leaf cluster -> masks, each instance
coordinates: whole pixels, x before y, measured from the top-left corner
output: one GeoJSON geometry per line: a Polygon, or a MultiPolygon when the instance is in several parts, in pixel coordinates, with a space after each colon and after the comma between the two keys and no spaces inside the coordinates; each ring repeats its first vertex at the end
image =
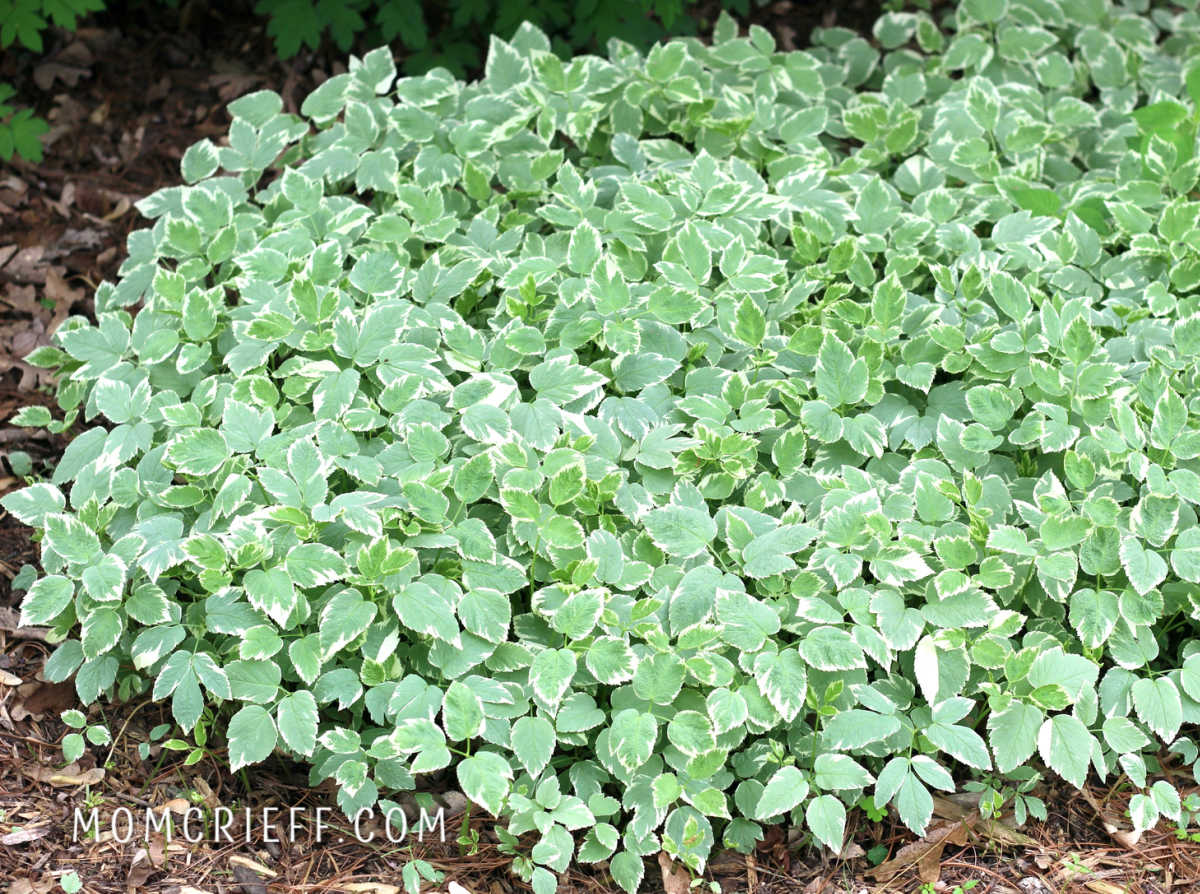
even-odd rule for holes
{"type": "Polygon", "coordinates": [[[932,819],[933,794],[964,784],[1026,796],[1035,766],[1080,787],[1090,775],[1130,779],[1137,826],[1182,815],[1178,792],[1155,775],[1162,746],[1195,774],[1200,713],[1200,401],[1200,229],[1196,12],[1095,0],[967,0],[939,23],[921,12],[883,15],[872,42],[828,28],[808,51],[781,53],[761,28],[742,38],[724,17],[711,47],[691,38],[563,61],[533,26],[491,43],[484,79],[468,85],[442,70],[398,80],[390,53],[373,51],[317,88],[294,117],[266,90],[235,101],[228,144],[198,143],[182,157],[182,181],[139,203],[153,227],[131,234],[120,280],[97,289],[97,323],[73,317],[29,361],[58,371],[61,420],[29,407],[18,421],[61,430],[84,423],[50,479],[5,498],[3,507],[41,532],[44,573],[24,598],[23,623],[51,626],[47,679],[71,678],[84,702],[145,692],[166,700],[184,732],[226,715],[231,766],[253,765],[278,750],[311,763],[313,783],[332,777],[350,814],[449,766],[469,799],[537,843],[515,865],[543,892],[571,861],[602,862],[628,891],[639,887],[644,856],[664,849],[698,870],[717,844],[749,851],[769,824],[789,820],[839,850],[849,808],[867,799],[921,833],[932,819]]]}

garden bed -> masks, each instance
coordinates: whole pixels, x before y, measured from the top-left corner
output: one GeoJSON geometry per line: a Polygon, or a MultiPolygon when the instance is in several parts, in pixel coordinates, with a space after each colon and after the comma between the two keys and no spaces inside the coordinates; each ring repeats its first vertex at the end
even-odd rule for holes
{"type": "MultiPolygon", "coordinates": [[[[290,112],[325,75],[336,73],[335,62],[309,55],[284,63],[274,58],[259,25],[223,21],[180,34],[169,14],[133,28],[95,28],[57,37],[59,44],[36,70],[1,71],[29,95],[44,89],[41,109],[54,128],[45,162],[5,167],[0,183],[0,417],[31,403],[49,404],[39,373],[20,360],[70,313],[88,313],[94,285],[115,278],[128,233],[142,225],[132,203],[176,180],[179,160],[188,145],[227,131],[226,102],[263,86],[280,92],[290,112]]],[[[183,755],[152,748],[150,760],[141,760],[136,749],[166,717],[161,705],[121,705],[102,718],[117,737],[115,747],[92,748],[64,771],[57,746],[67,731],[57,714],[75,703],[69,688],[36,682],[47,647],[17,627],[12,601],[6,598],[0,695],[0,809],[0,876],[11,880],[12,894],[52,891],[74,872],[90,891],[146,890],[179,891],[352,891],[390,894],[409,858],[423,859],[451,879],[475,894],[527,889],[509,873],[489,821],[476,814],[469,826],[479,839],[459,845],[464,815],[452,794],[448,801],[447,840],[403,850],[347,840],[315,844],[308,829],[285,847],[258,841],[250,845],[72,842],[68,834],[74,809],[102,804],[108,810],[236,803],[261,807],[314,805],[332,791],[308,788],[303,771],[281,762],[230,775],[220,753],[185,767],[183,755]]],[[[1051,816],[1016,832],[1008,822],[989,826],[963,799],[937,799],[934,823],[922,842],[897,823],[859,824],[842,862],[794,845],[776,825],[752,855],[719,854],[705,872],[727,892],[913,890],[923,882],[942,892],[976,881],[975,891],[1091,890],[1098,894],[1185,891],[1200,883],[1200,850],[1165,827],[1138,838],[1128,833],[1127,791],[1091,788],[1084,794],[1054,783],[1042,791],[1051,816]]],[[[782,40],[803,46],[811,24],[870,24],[876,10],[852,5],[850,20],[838,19],[838,9],[781,3],[755,14],[782,40]]],[[[4,426],[0,451],[9,456],[0,475],[0,492],[12,490],[26,460],[38,468],[55,461],[67,439],[4,426]]],[[[12,576],[38,555],[27,529],[5,514],[0,520],[0,597],[7,597],[12,576]]],[[[563,878],[562,891],[616,891],[604,877],[573,869],[563,878]]],[[[686,873],[668,860],[648,882],[672,894],[686,890],[686,873]]]]}

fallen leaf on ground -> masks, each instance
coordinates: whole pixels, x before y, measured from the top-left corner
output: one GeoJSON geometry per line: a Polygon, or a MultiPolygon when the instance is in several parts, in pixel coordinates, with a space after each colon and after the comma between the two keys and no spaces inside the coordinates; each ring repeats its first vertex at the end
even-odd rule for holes
{"type": "Polygon", "coordinates": [[[660,851],[657,858],[660,867],[664,890],[668,894],[689,894],[691,883],[691,876],[684,867],[677,863],[664,851],[660,851]]]}
{"type": "Polygon", "coordinates": [[[49,267],[46,272],[45,295],[55,304],[55,312],[52,320],[48,328],[51,334],[61,322],[67,318],[73,305],[85,299],[84,289],[72,289],[62,274],[65,270],[58,267],[49,267]]]}
{"type": "Polygon", "coordinates": [[[19,615],[17,611],[9,607],[0,607],[0,631],[13,634],[16,639],[29,639],[45,641],[49,628],[41,627],[21,627],[19,623],[19,615]]]}
{"type": "Polygon", "coordinates": [[[37,781],[46,782],[55,775],[66,773],[67,774],[79,773],[81,769],[78,762],[73,762],[64,767],[57,769],[43,765],[25,766],[21,767],[22,772],[27,776],[37,781]]]}
{"type": "Polygon", "coordinates": [[[1097,894],[1128,894],[1128,889],[1102,880],[1088,880],[1083,882],[1084,886],[1097,894]]]}
{"type": "Polygon", "coordinates": [[[126,878],[126,887],[135,890],[145,885],[150,876],[155,871],[151,863],[148,852],[145,848],[139,848],[134,854],[126,878]]]}
{"type": "Polygon", "coordinates": [[[105,768],[95,767],[79,775],[60,773],[52,775],[48,781],[52,785],[56,786],[71,787],[97,784],[105,777],[105,768]]]}
{"type": "Polygon", "coordinates": [[[60,80],[68,86],[74,87],[81,78],[88,76],[90,72],[86,69],[54,62],[45,62],[35,67],[33,73],[34,82],[43,90],[50,90],[56,80],[60,80]]]}
{"type": "Polygon", "coordinates": [[[17,312],[32,315],[44,314],[46,309],[38,303],[36,288],[32,285],[18,285],[10,282],[0,299],[4,303],[17,312]]]}
{"type": "Polygon", "coordinates": [[[162,868],[166,860],[166,843],[162,837],[154,836],[148,843],[147,851],[151,865],[157,868],[162,868]]]}
{"type": "Polygon", "coordinates": [[[1135,849],[1141,838],[1141,832],[1135,829],[1122,830],[1109,814],[1105,810],[1103,806],[1087,788],[1079,793],[1094,811],[1106,833],[1121,846],[1131,850],[1135,849]]]}
{"type": "Polygon", "coordinates": [[[44,826],[37,828],[28,828],[18,829],[8,833],[0,837],[0,845],[11,846],[28,843],[44,837],[49,833],[50,829],[44,826]]]}
{"type": "Polygon", "coordinates": [[[844,861],[858,859],[864,857],[866,852],[861,846],[854,841],[850,840],[845,843],[842,848],[837,854],[837,858],[844,861]]]}
{"type": "Polygon", "coordinates": [[[947,843],[965,844],[967,839],[967,824],[962,820],[940,824],[929,831],[925,837],[901,848],[893,858],[870,870],[866,874],[885,882],[915,865],[921,882],[931,884],[937,881],[940,874],[940,863],[943,850],[947,843]]]}
{"type": "Polygon", "coordinates": [[[27,879],[14,879],[7,890],[7,894],[47,894],[55,888],[57,883],[52,879],[40,879],[35,881],[27,879]]]}
{"type": "Polygon", "coordinates": [[[21,706],[31,715],[41,715],[49,712],[56,714],[76,705],[76,697],[75,688],[72,683],[34,683],[28,692],[22,692],[21,706]]]}
{"type": "Polygon", "coordinates": [[[1141,832],[1137,830],[1129,830],[1125,831],[1118,831],[1110,833],[1112,838],[1123,847],[1130,850],[1135,850],[1141,838],[1141,832]]]}
{"type": "Polygon", "coordinates": [[[984,837],[995,843],[1015,847],[1038,847],[1040,843],[1005,823],[995,819],[981,820],[973,826],[974,830],[984,837]]]}
{"type": "Polygon", "coordinates": [[[255,871],[244,866],[235,864],[232,868],[232,873],[236,887],[241,889],[242,894],[268,894],[268,889],[261,877],[257,875],[255,871]]]}
{"type": "Polygon", "coordinates": [[[450,790],[442,793],[439,797],[442,804],[446,810],[447,817],[455,816],[465,811],[468,805],[468,800],[463,793],[454,790],[450,790]]]}
{"type": "Polygon", "coordinates": [[[110,211],[100,218],[104,221],[111,221],[120,217],[130,210],[132,204],[127,197],[121,197],[118,201],[117,205],[110,211]]]}
{"type": "Polygon", "coordinates": [[[75,41],[44,62],[35,67],[33,75],[35,83],[43,90],[48,91],[53,87],[55,80],[61,80],[69,86],[74,87],[80,79],[91,75],[90,67],[96,59],[86,44],[79,40],[75,41]]]}
{"type": "Polygon", "coordinates": [[[39,263],[45,250],[42,246],[32,246],[20,250],[10,259],[5,269],[5,273],[14,281],[20,283],[36,283],[40,284],[45,282],[45,267],[39,263]]]}
{"type": "Polygon", "coordinates": [[[277,873],[264,865],[260,863],[242,855],[235,854],[230,856],[229,861],[231,865],[235,867],[239,866],[253,871],[263,876],[270,878],[276,877],[277,873]]]}
{"type": "Polygon", "coordinates": [[[205,806],[215,809],[220,803],[214,791],[202,777],[195,776],[192,782],[194,790],[202,797],[205,806]]]}
{"type": "Polygon", "coordinates": [[[933,815],[938,818],[953,821],[962,820],[978,810],[979,793],[956,793],[947,796],[939,795],[933,795],[933,815]]]}

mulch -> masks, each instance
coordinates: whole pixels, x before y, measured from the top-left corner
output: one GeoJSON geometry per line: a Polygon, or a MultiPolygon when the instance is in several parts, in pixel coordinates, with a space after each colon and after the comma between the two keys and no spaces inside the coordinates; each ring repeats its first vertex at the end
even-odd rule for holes
{"type": "MultiPolygon", "coordinates": [[[[51,894],[71,872],[94,894],[145,891],[185,894],[340,892],[351,894],[401,894],[403,864],[422,859],[444,875],[441,883],[424,888],[454,894],[512,894],[530,889],[512,874],[489,817],[465,812],[466,801],[446,779],[432,779],[430,817],[443,808],[444,824],[416,837],[420,817],[410,796],[399,798],[410,823],[408,838],[389,844],[378,820],[367,820],[357,831],[334,811],[324,815],[323,839],[317,840],[316,809],[333,804],[329,786],[309,787],[303,769],[281,759],[239,775],[225,771],[223,750],[215,746],[192,766],[151,738],[153,728],[170,720],[164,705],[143,699],[89,710],[89,723],[105,723],[116,739],[112,745],[90,746],[79,760],[65,766],[58,748],[67,729],[59,712],[76,705],[72,686],[42,683],[39,672],[49,648],[34,631],[13,631],[15,612],[0,608],[0,880],[8,880],[8,894],[51,894]],[[220,806],[233,810],[233,833],[216,840],[195,818],[220,806]],[[173,836],[147,828],[146,810],[174,817],[173,836]],[[250,842],[240,832],[246,809],[254,819],[250,842]],[[99,820],[91,837],[84,827],[93,808],[99,820]],[[192,810],[191,838],[184,840],[182,820],[192,810]],[[297,809],[297,827],[288,830],[289,807],[297,809]],[[263,823],[264,808],[275,812],[263,823]]],[[[1051,807],[1049,820],[1016,830],[1008,819],[983,821],[968,797],[937,798],[933,825],[919,841],[893,819],[871,824],[861,817],[841,860],[800,845],[797,833],[774,825],[751,856],[718,851],[704,875],[723,894],[814,894],[898,892],[1041,894],[1076,891],[1098,894],[1185,894],[1200,889],[1200,846],[1179,840],[1168,827],[1138,838],[1123,815],[1129,792],[1114,784],[1082,793],[1052,786],[1041,793],[1051,807]]],[[[614,894],[619,890],[604,870],[573,867],[560,883],[562,894],[614,894]]],[[[646,891],[686,894],[688,875],[669,861],[648,863],[646,891]]]]}
{"type": "MultiPolygon", "coordinates": [[[[89,746],[80,759],[65,767],[59,747],[67,730],[58,715],[76,704],[72,686],[46,684],[40,672],[49,650],[44,631],[19,629],[10,583],[23,565],[37,563],[38,549],[27,529],[0,509],[0,880],[11,894],[48,894],[79,877],[86,892],[162,891],[168,894],[314,892],[400,894],[403,864],[423,859],[446,876],[430,889],[496,894],[530,890],[515,876],[487,817],[468,813],[450,778],[431,779],[434,802],[445,809],[445,833],[392,845],[381,837],[363,844],[334,812],[321,842],[316,841],[315,809],[333,804],[329,787],[309,787],[304,769],[282,761],[232,775],[215,744],[193,764],[151,739],[151,730],[168,720],[164,706],[145,699],[90,710],[89,723],[105,723],[116,738],[112,745],[89,746]],[[117,810],[171,812],[178,823],[189,808],[217,808],[302,810],[299,829],[265,841],[258,821],[251,842],[168,840],[160,833],[124,840],[106,823],[117,810]],[[95,807],[106,824],[98,836],[75,836],[74,815],[95,807]]],[[[205,137],[220,139],[229,124],[224,105],[241,94],[267,86],[280,92],[290,108],[340,65],[338,52],[308,53],[283,62],[274,56],[260,21],[216,5],[187,3],[178,10],[143,5],[139,14],[96,18],[75,33],[51,32],[43,57],[8,51],[0,57],[0,74],[51,123],[44,162],[0,165],[0,495],[18,487],[29,463],[37,475],[51,466],[69,438],[3,424],[18,408],[33,403],[56,407],[45,375],[22,360],[72,314],[92,314],[91,294],[99,282],[117,277],[127,234],[143,224],[133,204],[157,188],[178,183],[178,162],[187,146],[205,137]]],[[[1021,829],[982,820],[968,799],[937,799],[935,823],[920,841],[893,819],[858,825],[841,861],[803,846],[795,832],[772,826],[753,855],[718,852],[704,876],[724,894],[914,891],[1037,894],[1074,890],[1106,894],[1164,894],[1200,890],[1200,847],[1165,828],[1137,839],[1123,813],[1129,792],[1116,785],[1079,794],[1052,786],[1041,793],[1052,811],[1048,821],[1021,829]]],[[[776,33],[782,49],[805,45],[812,26],[838,24],[866,32],[880,10],[876,0],[851,0],[838,4],[782,1],[752,8],[751,19],[776,33]]],[[[572,868],[559,885],[564,894],[618,891],[603,868],[572,868]]],[[[668,860],[647,863],[647,890],[685,894],[688,875],[668,860]]],[[[693,13],[711,19],[715,3],[699,3],[693,13]]]]}

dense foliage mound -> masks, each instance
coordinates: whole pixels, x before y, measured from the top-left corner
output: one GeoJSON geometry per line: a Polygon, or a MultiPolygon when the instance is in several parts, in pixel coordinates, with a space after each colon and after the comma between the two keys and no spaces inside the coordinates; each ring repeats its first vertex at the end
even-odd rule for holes
{"type": "Polygon", "coordinates": [[[296,118],[268,91],[234,101],[228,145],[196,144],[181,161],[184,181],[140,203],[154,227],[131,235],[121,281],[96,291],[97,325],[72,317],[31,360],[59,371],[63,421],[30,407],[20,421],[62,428],[87,419],[52,476],[2,501],[42,534],[44,571],[23,602],[24,623],[52,626],[49,679],[74,678],[83,701],[145,693],[170,701],[180,727],[226,733],[233,768],[262,761],[276,749],[311,762],[313,781],[334,777],[348,813],[451,765],[465,793],[519,836],[517,869],[546,891],[570,860],[604,862],[627,889],[639,885],[643,856],[664,849],[698,868],[717,842],[748,850],[768,823],[789,820],[840,849],[848,806],[892,807],[918,833],[931,821],[931,791],[975,779],[986,799],[1036,811],[1032,767],[1047,767],[1071,783],[1126,773],[1138,827],[1181,811],[1176,790],[1153,776],[1163,743],[1193,767],[1198,746],[1180,730],[1200,720],[1198,376],[1200,283],[1196,140],[1200,16],[1089,0],[968,0],[940,27],[922,13],[884,15],[871,42],[833,28],[808,52],[779,53],[761,28],[740,39],[726,18],[712,47],[690,40],[562,62],[535,28],[492,41],[485,79],[467,85],[440,71],[398,81],[388,52],[371,53],[309,95],[296,118]]]}

